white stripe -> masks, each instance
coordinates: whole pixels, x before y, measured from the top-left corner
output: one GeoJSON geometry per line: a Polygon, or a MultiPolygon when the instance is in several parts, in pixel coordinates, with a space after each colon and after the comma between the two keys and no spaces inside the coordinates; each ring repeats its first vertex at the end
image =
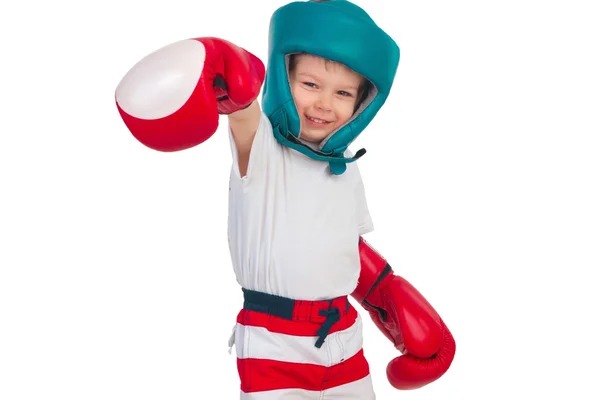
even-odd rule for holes
{"type": "Polygon", "coordinates": [[[341,399],[348,400],[375,400],[376,398],[373,389],[372,380],[370,374],[364,378],[344,385],[325,390],[322,397],[320,391],[311,391],[299,389],[287,389],[249,393],[240,392],[240,400],[280,400],[284,399],[289,400],[337,400],[341,399]]]}
{"type": "Polygon", "coordinates": [[[362,329],[362,320],[359,313],[353,325],[344,330],[329,334],[321,348],[316,348],[317,335],[306,337],[270,332],[266,328],[237,324],[235,332],[235,345],[238,358],[254,358],[297,363],[306,363],[324,366],[331,366],[339,363],[353,356],[362,349],[363,342],[362,329]]]}

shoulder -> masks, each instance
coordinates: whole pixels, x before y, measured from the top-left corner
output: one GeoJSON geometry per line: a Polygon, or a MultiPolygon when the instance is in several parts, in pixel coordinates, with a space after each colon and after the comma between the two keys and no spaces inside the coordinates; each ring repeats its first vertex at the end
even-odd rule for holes
{"type": "MultiPolygon", "coordinates": [[[[360,159],[353,162],[347,164],[347,168],[345,172],[353,183],[362,181],[361,173],[359,167],[360,159]]],[[[344,157],[349,158],[353,157],[355,154],[355,152],[348,149],[344,153],[344,157]]]]}
{"type": "Polygon", "coordinates": [[[282,145],[276,139],[273,133],[273,128],[270,120],[266,114],[261,110],[260,116],[254,137],[250,146],[246,160],[246,168],[243,170],[237,170],[235,175],[239,178],[245,177],[252,181],[260,181],[265,175],[267,169],[275,167],[282,162],[282,145]]]}
{"type": "Polygon", "coordinates": [[[260,119],[258,127],[258,130],[260,130],[271,133],[272,135],[273,129],[272,124],[270,120],[263,110],[261,109],[260,115],[260,119]]]}
{"type": "Polygon", "coordinates": [[[277,141],[274,135],[272,123],[266,114],[261,109],[261,114],[259,123],[257,129],[256,134],[255,141],[261,143],[265,146],[276,147],[282,146],[277,141]]]}

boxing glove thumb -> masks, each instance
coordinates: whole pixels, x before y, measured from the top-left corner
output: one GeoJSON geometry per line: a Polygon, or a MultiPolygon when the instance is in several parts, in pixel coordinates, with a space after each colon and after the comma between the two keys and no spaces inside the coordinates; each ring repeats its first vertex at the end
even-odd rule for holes
{"type": "Polygon", "coordinates": [[[217,98],[217,106],[219,114],[229,114],[248,107],[258,96],[266,73],[264,65],[258,57],[242,48],[222,39],[211,38],[202,40],[209,56],[214,57],[212,60],[207,58],[206,68],[214,68],[212,74],[207,71],[207,77],[214,74],[213,80],[205,83],[214,87],[217,98]]]}

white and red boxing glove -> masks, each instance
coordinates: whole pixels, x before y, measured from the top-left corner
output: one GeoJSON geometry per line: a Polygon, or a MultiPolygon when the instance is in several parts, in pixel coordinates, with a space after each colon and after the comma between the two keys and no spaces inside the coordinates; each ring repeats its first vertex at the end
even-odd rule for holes
{"type": "Polygon", "coordinates": [[[258,97],[265,77],[265,67],[261,60],[249,52],[225,40],[211,37],[184,40],[170,44],[146,56],[132,67],[122,79],[116,88],[115,99],[118,110],[129,131],[143,144],[155,150],[168,152],[188,149],[204,142],[217,131],[220,114],[229,114],[247,107],[258,97]]]}
{"type": "Polygon", "coordinates": [[[387,367],[387,376],[391,385],[397,389],[404,390],[417,389],[438,379],[449,369],[455,354],[455,340],[439,315],[424,297],[406,280],[394,274],[389,264],[361,236],[359,243],[361,270],[358,285],[352,295],[370,315],[375,324],[403,355],[392,359],[387,367]]]}

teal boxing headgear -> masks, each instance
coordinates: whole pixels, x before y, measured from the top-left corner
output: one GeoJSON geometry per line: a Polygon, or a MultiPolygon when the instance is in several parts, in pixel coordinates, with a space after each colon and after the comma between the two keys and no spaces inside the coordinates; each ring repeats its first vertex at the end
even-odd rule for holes
{"type": "Polygon", "coordinates": [[[263,110],[271,121],[276,139],[281,143],[314,159],[329,162],[331,173],[340,175],[346,170],[346,163],[355,161],[366,152],[362,148],[351,158],[345,158],[344,153],[348,147],[373,119],[389,95],[399,62],[400,51],[393,39],[380,28],[362,8],[346,0],[326,0],[322,1],[296,1],[277,9],[271,18],[269,31],[268,62],[262,97],[263,110]],[[292,96],[288,75],[289,54],[307,53],[344,64],[370,81],[372,88],[367,98],[347,123],[324,140],[317,151],[300,140],[300,119],[292,96]]]}

